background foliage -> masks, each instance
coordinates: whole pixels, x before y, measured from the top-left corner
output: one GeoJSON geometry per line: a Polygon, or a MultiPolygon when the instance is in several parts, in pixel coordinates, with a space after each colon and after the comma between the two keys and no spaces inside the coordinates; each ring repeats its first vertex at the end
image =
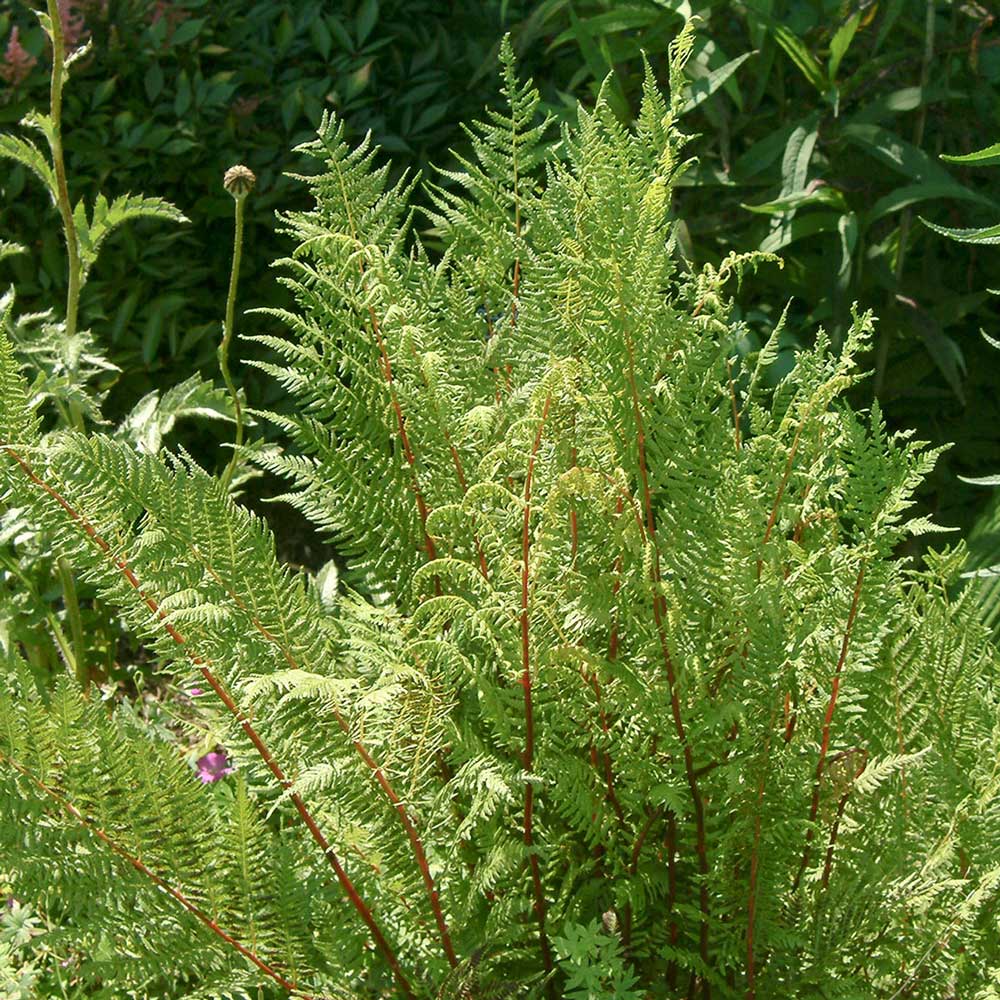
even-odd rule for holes
{"type": "MultiPolygon", "coordinates": [[[[693,146],[700,162],[676,200],[686,251],[695,267],[733,249],[771,248],[786,257],[786,268],[749,277],[739,298],[750,351],[767,338],[783,300],[794,295],[783,363],[787,371],[804,329],[821,322],[838,338],[854,299],[880,312],[879,342],[868,363],[875,376],[860,395],[877,390],[892,426],[914,426],[932,443],[956,442],[924,492],[925,503],[947,522],[969,529],[988,494],[955,479],[1000,466],[996,357],[977,334],[996,325],[986,288],[1000,286],[999,259],[990,249],[949,244],[920,225],[915,212],[945,225],[976,225],[1000,198],[989,174],[941,163],[937,154],[971,152],[1000,130],[1000,32],[988,3],[923,0],[717,3],[703,0],[484,0],[474,5],[407,0],[237,3],[232,0],[92,0],[78,5],[96,46],[67,97],[67,153],[76,195],[137,191],[165,197],[193,220],[187,228],[135,227],[117,236],[83,303],[84,319],[98,326],[100,343],[123,372],[112,390],[106,412],[118,417],[151,388],[173,385],[194,370],[213,371],[218,301],[225,286],[229,203],[219,178],[234,161],[246,162],[260,178],[249,211],[243,306],[288,304],[267,264],[289,248],[274,226],[274,207],[301,208],[304,189],[281,173],[308,167],[289,149],[312,134],[324,107],[337,110],[355,139],[369,129],[400,170],[444,162],[447,147],[467,145],[459,126],[496,98],[491,86],[498,36],[510,28],[523,69],[539,83],[545,109],[563,115],[577,98],[590,102],[611,69],[610,100],[623,121],[636,112],[642,49],[663,80],[669,41],[689,15],[703,20],[689,72],[695,82],[687,126],[703,133],[693,146]]],[[[0,226],[34,250],[0,265],[16,281],[24,305],[45,304],[64,280],[56,228],[37,226],[46,213],[44,193],[18,168],[0,179],[0,226]]],[[[14,0],[0,17],[0,39],[15,25],[38,64],[22,82],[0,86],[0,124],[9,125],[46,96],[43,37],[24,0],[14,0]]],[[[270,388],[263,379],[250,384],[258,402],[270,388]]],[[[247,332],[265,326],[250,317],[247,332]]]]}

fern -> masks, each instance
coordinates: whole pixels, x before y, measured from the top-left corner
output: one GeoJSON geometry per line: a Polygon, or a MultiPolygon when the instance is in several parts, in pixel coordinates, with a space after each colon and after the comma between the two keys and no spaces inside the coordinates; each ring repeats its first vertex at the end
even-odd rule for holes
{"type": "Polygon", "coordinates": [[[951,598],[965,550],[933,552],[921,569],[893,557],[901,541],[934,525],[908,516],[913,494],[938,455],[845,403],[874,322],[858,312],[839,354],[822,333],[784,381],[766,386],[776,341],[739,367],[725,281],[767,260],[732,258],[694,275],[678,268],[670,218],[671,189],[683,169],[681,66],[691,46],[690,28],[676,43],[669,100],[648,74],[637,128],[625,129],[603,96],[553,143],[532,87],[517,80],[508,43],[502,48],[506,110],[471,130],[473,153],[434,190],[440,260],[423,249],[405,179],[392,187],[368,142],[353,150],[332,118],[306,148],[320,168],[308,181],[316,207],[283,218],[298,247],[281,265],[298,306],[283,314],[292,338],[265,337],[281,360],[264,365],[297,400],[290,415],[265,414],[286,436],[284,449],[250,457],[290,480],[286,497],[332,537],[350,564],[340,589],[279,564],[271,531],[186,454],[138,453],[125,439],[69,433],[42,439],[8,343],[0,349],[0,469],[6,502],[52,533],[53,544],[171,672],[211,692],[216,710],[186,720],[218,734],[237,770],[226,782],[199,789],[174,748],[121,708],[109,713],[67,679],[43,693],[11,650],[0,708],[1,837],[14,895],[58,906],[61,931],[88,960],[79,977],[139,995],[242,995],[258,988],[309,996],[884,997],[987,996],[996,982],[1000,823],[995,655],[970,593],[951,598]]]}

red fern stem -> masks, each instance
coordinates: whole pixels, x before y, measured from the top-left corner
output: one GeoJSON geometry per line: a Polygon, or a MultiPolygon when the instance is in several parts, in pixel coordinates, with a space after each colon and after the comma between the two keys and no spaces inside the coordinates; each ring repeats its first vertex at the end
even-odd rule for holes
{"type": "MultiPolygon", "coordinates": [[[[669,688],[672,718],[676,735],[682,747],[687,781],[693,804],[696,838],[696,852],[700,877],[699,898],[701,921],[699,940],[700,956],[705,966],[709,967],[709,925],[710,909],[708,883],[709,871],[704,804],[700,791],[691,747],[683,720],[675,668],[669,646],[664,622],[665,602],[659,589],[661,579],[656,529],[646,457],[645,431],[635,374],[635,361],[632,340],[628,338],[628,364],[627,375],[636,427],[639,478],[641,483],[646,521],[646,532],[653,549],[652,586],[652,601],[654,618],[669,688]]],[[[711,990],[709,982],[703,979],[701,985],[704,1000],[710,1000],[711,990]]]]}
{"type": "MultiPolygon", "coordinates": [[[[108,557],[163,626],[164,630],[178,646],[185,649],[189,658],[238,723],[282,788],[288,791],[292,785],[247,716],[237,705],[222,683],[211,670],[208,662],[192,652],[186,640],[172,624],[156,600],[144,590],[134,572],[124,559],[115,556],[110,545],[84,516],[73,508],[59,492],[39,477],[27,461],[15,450],[5,445],[2,449],[16,461],[29,480],[50,496],[85,533],[103,554],[108,557]]],[[[392,948],[385,938],[370,909],[362,898],[298,792],[290,792],[290,799],[299,815],[334,871],[339,883],[353,906],[369,930],[377,946],[393,973],[401,990],[406,997],[415,1000],[415,995],[392,948]]]]}
{"type": "MultiPolygon", "coordinates": [[[[455,967],[458,963],[434,881],[430,871],[422,841],[405,806],[382,769],[361,741],[351,736],[349,724],[337,708],[333,705],[333,714],[338,727],[349,740],[361,759],[369,769],[397,813],[411,845],[418,868],[421,874],[446,956],[451,966],[455,967]]],[[[195,550],[204,567],[223,588],[234,602],[247,613],[255,629],[268,641],[277,647],[285,660],[292,669],[302,669],[291,651],[268,629],[257,618],[242,599],[227,586],[197,550],[195,550]]]]}
{"type": "Polygon", "coordinates": [[[770,734],[765,741],[763,752],[764,761],[758,782],[753,834],[749,872],[749,883],[747,913],[747,931],[746,944],[747,954],[746,975],[747,983],[746,1000],[756,1000],[756,976],[755,933],[761,826],[762,807],[765,790],[766,769],[770,748],[770,734]]]}
{"type": "Polygon", "coordinates": [[[396,417],[399,435],[404,454],[413,476],[413,487],[422,528],[424,532],[426,552],[429,560],[436,560],[436,548],[432,538],[427,531],[426,523],[429,511],[419,484],[415,455],[407,432],[402,408],[395,390],[391,361],[381,331],[381,327],[373,306],[368,308],[371,325],[382,360],[383,374],[389,390],[391,403],[396,417]]]}
{"type": "MultiPolygon", "coordinates": [[[[774,503],[771,509],[762,544],[766,545],[770,538],[774,526],[776,522],[781,501],[788,483],[799,444],[802,430],[805,423],[805,417],[802,418],[796,430],[788,455],[774,503]]],[[[756,568],[757,580],[760,580],[764,558],[760,557],[757,561],[756,568]]]]}
{"type": "MultiPolygon", "coordinates": [[[[534,762],[535,732],[532,696],[532,681],[529,627],[529,563],[531,539],[530,530],[531,499],[532,482],[535,463],[552,397],[546,396],[528,464],[525,483],[522,534],[521,608],[520,621],[522,668],[520,683],[523,689],[526,731],[522,765],[529,775],[532,771],[534,762]]],[[[523,823],[523,841],[528,851],[534,894],[534,909],[539,928],[539,938],[545,972],[549,977],[554,969],[546,928],[546,904],[538,859],[534,847],[533,826],[534,804],[534,785],[530,779],[525,782],[525,799],[523,823]]],[[[551,994],[553,987],[550,978],[548,988],[551,994]]]]}
{"type": "Polygon", "coordinates": [[[857,575],[851,605],[838,659],[834,673],[822,731],[820,751],[814,779],[806,841],[800,865],[792,886],[793,893],[798,887],[809,861],[812,841],[815,835],[815,821],[818,813],[822,778],[826,764],[830,740],[831,726],[838,699],[842,670],[845,663],[859,606],[865,572],[865,565],[863,561],[857,575]]]}
{"type": "Polygon", "coordinates": [[[859,748],[851,751],[846,751],[839,756],[843,759],[856,752],[860,754],[860,762],[856,767],[845,790],[840,797],[828,840],[827,849],[821,881],[821,886],[824,890],[828,887],[831,874],[834,852],[840,825],[847,802],[853,789],[854,783],[861,775],[867,767],[868,759],[867,751],[859,748]]]}

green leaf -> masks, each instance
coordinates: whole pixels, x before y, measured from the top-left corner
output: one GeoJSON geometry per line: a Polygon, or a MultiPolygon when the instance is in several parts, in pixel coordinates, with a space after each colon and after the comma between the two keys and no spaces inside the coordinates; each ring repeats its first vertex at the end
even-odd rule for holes
{"type": "Polygon", "coordinates": [[[830,43],[828,67],[828,76],[831,83],[836,79],[840,64],[850,46],[861,20],[861,12],[860,10],[851,15],[848,19],[835,33],[830,43]]]}
{"type": "Polygon", "coordinates": [[[940,158],[946,162],[977,166],[988,166],[1000,164],[1000,142],[971,153],[960,155],[941,154],[940,158]]]}
{"type": "Polygon", "coordinates": [[[922,341],[931,358],[960,402],[964,405],[965,401],[963,383],[966,367],[960,347],[954,339],[945,333],[938,321],[926,310],[910,299],[897,295],[896,302],[907,308],[907,316],[912,327],[922,341]]]}
{"type": "Polygon", "coordinates": [[[963,476],[959,475],[958,478],[962,481],[971,485],[988,486],[1000,486],[1000,474],[976,478],[963,476]]]}
{"type": "Polygon", "coordinates": [[[144,76],[144,85],[146,94],[150,101],[154,101],[161,92],[163,88],[164,80],[164,74],[158,62],[152,62],[148,68],[144,76]]]}
{"type": "Polygon", "coordinates": [[[803,190],[806,186],[809,163],[817,140],[820,115],[818,111],[808,116],[791,134],[786,145],[782,161],[782,185],[781,196],[787,196],[793,192],[803,190]]]}
{"type": "Polygon", "coordinates": [[[356,17],[356,32],[359,46],[363,45],[377,22],[379,14],[378,0],[363,0],[356,17]]]}
{"type": "Polygon", "coordinates": [[[310,37],[315,47],[324,60],[328,60],[332,49],[333,39],[330,31],[322,17],[317,16],[310,23],[309,27],[310,37]]]}
{"type": "Polygon", "coordinates": [[[845,294],[849,287],[852,270],[853,255],[856,247],[859,235],[859,228],[857,216],[853,211],[841,216],[838,222],[838,231],[841,241],[841,258],[836,281],[836,287],[841,294],[845,294]]]}
{"type": "Polygon", "coordinates": [[[797,67],[821,95],[827,91],[827,82],[815,58],[802,41],[784,24],[774,21],[771,25],[771,34],[797,67]]]}
{"type": "Polygon", "coordinates": [[[202,28],[206,22],[205,18],[188,19],[180,24],[174,32],[170,40],[172,46],[179,47],[187,44],[194,40],[200,33],[202,28]]]}
{"type": "Polygon", "coordinates": [[[881,98],[877,98],[867,103],[850,118],[852,124],[874,124],[891,115],[915,110],[924,104],[928,104],[935,100],[942,100],[948,93],[940,88],[923,88],[915,86],[898,89],[881,98]]]}
{"type": "Polygon", "coordinates": [[[837,231],[843,213],[836,212],[818,212],[795,217],[779,226],[760,243],[759,250],[763,252],[775,252],[800,239],[821,233],[837,231]]]}
{"type": "Polygon", "coordinates": [[[806,189],[794,192],[770,201],[754,205],[744,203],[740,206],[749,211],[759,214],[776,215],[810,205],[817,204],[830,205],[847,211],[847,203],[842,193],[837,189],[824,184],[812,190],[806,189]]]}
{"type": "Polygon", "coordinates": [[[858,146],[869,155],[901,173],[920,181],[954,182],[949,173],[930,158],[923,150],[890,131],[874,125],[853,123],[844,127],[841,134],[849,142],[858,146]]]}
{"type": "Polygon", "coordinates": [[[910,204],[940,198],[948,198],[972,201],[977,203],[994,207],[994,203],[987,198],[953,181],[942,182],[934,181],[904,186],[896,189],[878,200],[864,216],[867,226],[882,217],[900,210],[910,204]]]}
{"type": "Polygon", "coordinates": [[[39,148],[33,142],[11,135],[5,134],[0,136],[0,157],[12,159],[26,167],[42,180],[50,193],[54,203],[58,200],[57,186],[54,172],[39,148]]]}
{"type": "Polygon", "coordinates": [[[705,76],[693,82],[690,88],[689,95],[680,112],[685,114],[696,107],[721,88],[740,66],[744,62],[757,52],[751,51],[733,59],[705,76]]]}
{"type": "Polygon", "coordinates": [[[886,5],[885,13],[883,17],[875,43],[873,52],[877,52],[881,47],[885,39],[891,31],[896,21],[902,12],[905,6],[906,0],[890,0],[886,5]]]}
{"type": "Polygon", "coordinates": [[[1000,223],[989,227],[964,229],[943,227],[929,221],[921,216],[921,221],[929,228],[943,236],[958,242],[973,244],[995,244],[1000,243],[1000,223]]]}
{"type": "Polygon", "coordinates": [[[159,452],[164,437],[170,433],[178,419],[195,417],[209,419],[232,420],[232,403],[227,391],[215,386],[200,375],[196,374],[161,394],[158,389],[149,393],[138,402],[119,427],[115,435],[131,440],[139,451],[154,454],[159,452]]]}

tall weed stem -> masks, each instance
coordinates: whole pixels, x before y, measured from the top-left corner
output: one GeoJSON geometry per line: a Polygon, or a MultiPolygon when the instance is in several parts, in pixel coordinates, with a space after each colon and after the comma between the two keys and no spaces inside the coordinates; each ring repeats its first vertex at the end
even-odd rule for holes
{"type": "Polygon", "coordinates": [[[223,485],[228,489],[234,474],[244,436],[244,428],[242,407],[238,392],[233,382],[229,366],[229,353],[233,337],[235,305],[242,251],[244,224],[244,203],[256,180],[255,175],[246,166],[238,165],[229,169],[224,176],[224,186],[234,199],[234,242],[225,317],[223,338],[218,349],[218,358],[221,375],[232,400],[236,426],[233,455],[222,477],[223,485]]]}

